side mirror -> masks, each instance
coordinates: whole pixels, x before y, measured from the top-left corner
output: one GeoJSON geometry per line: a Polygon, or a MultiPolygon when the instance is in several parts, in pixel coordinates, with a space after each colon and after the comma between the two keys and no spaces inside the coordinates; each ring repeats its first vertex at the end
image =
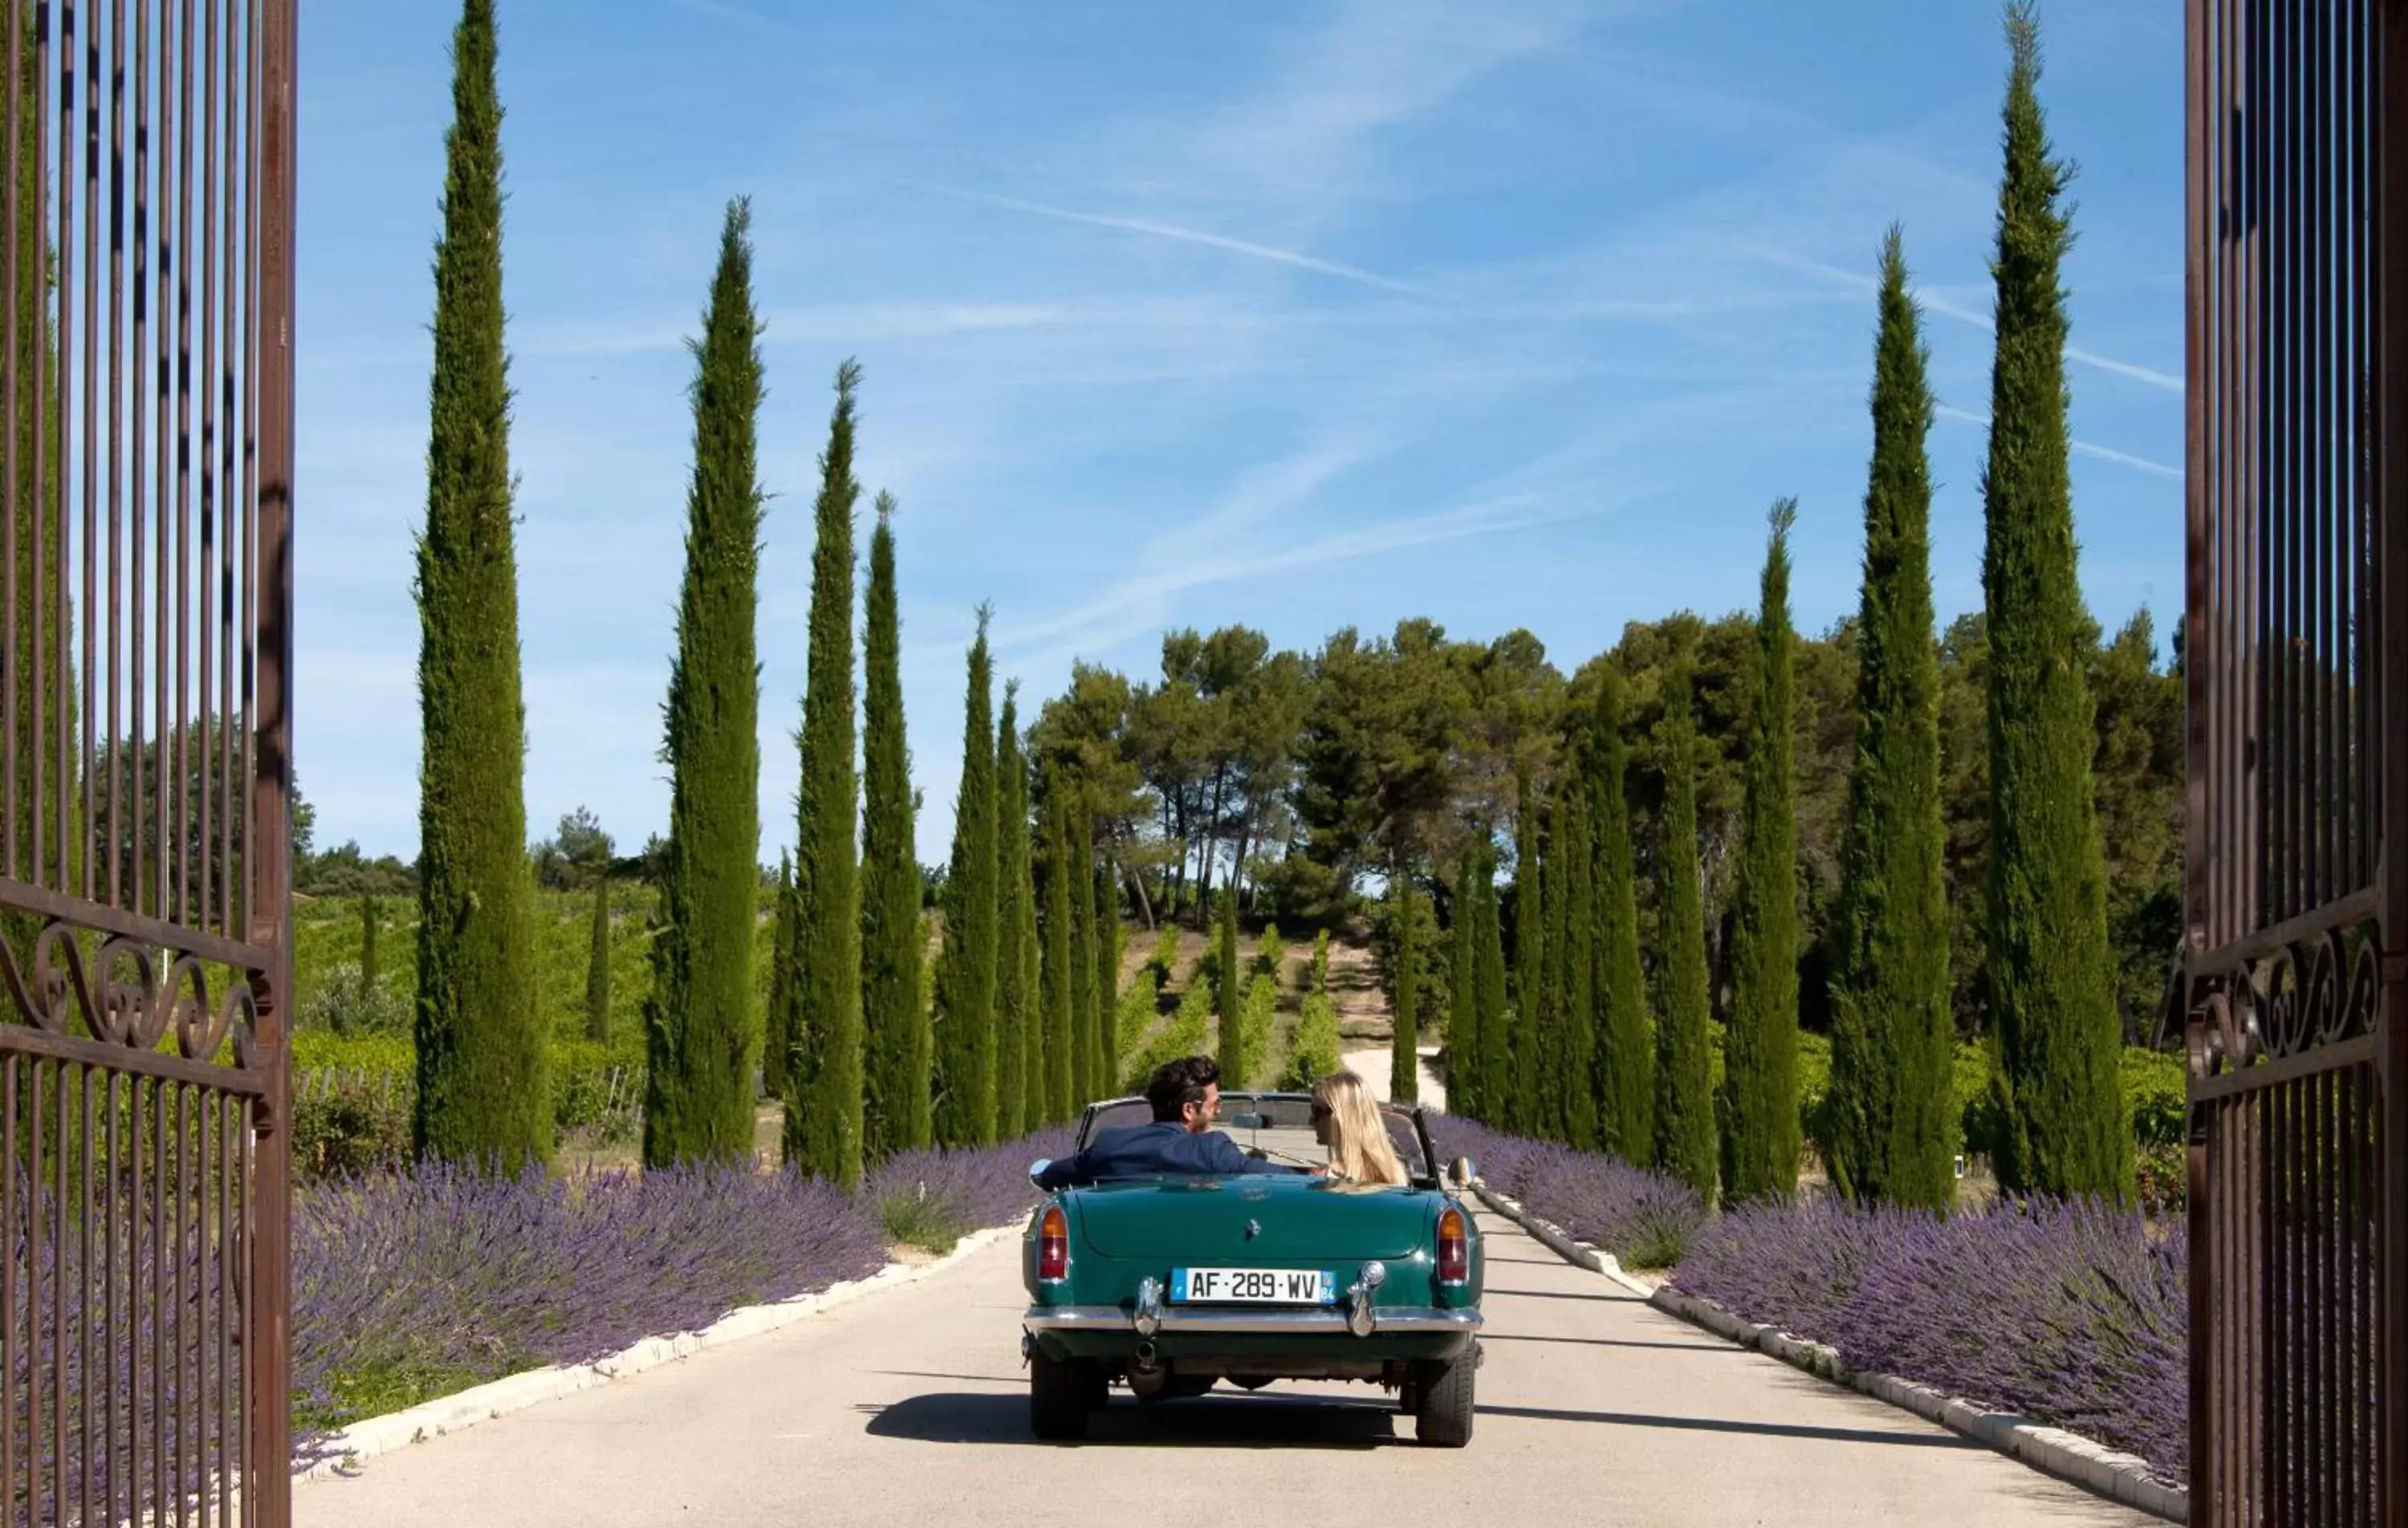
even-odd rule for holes
{"type": "Polygon", "coordinates": [[[1031,1163],[1028,1169],[1028,1175],[1033,1184],[1037,1181],[1040,1176],[1051,1164],[1051,1158],[1039,1158],[1031,1163]]]}
{"type": "Polygon", "coordinates": [[[1472,1159],[1468,1156],[1455,1158],[1449,1167],[1449,1178],[1459,1191],[1468,1189],[1477,1176],[1476,1166],[1472,1159]]]}

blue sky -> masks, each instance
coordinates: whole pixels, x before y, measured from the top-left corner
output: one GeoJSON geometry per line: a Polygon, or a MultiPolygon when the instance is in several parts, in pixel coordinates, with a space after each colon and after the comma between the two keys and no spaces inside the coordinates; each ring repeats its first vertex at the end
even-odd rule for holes
{"type": "MultiPolygon", "coordinates": [[[[689,472],[689,358],[726,198],[752,195],[768,394],[759,423],[768,510],[762,574],[764,856],[791,839],[815,471],[838,362],[862,362],[863,551],[871,494],[894,492],[921,859],[942,862],[958,774],[964,652],[981,600],[994,601],[998,675],[1020,678],[1030,711],[1082,658],[1151,678],[1164,628],[1246,622],[1307,651],[1335,629],[1426,614],[1465,637],[1528,627],[1566,670],[1615,641],[1626,621],[1751,605],[1770,501],[1798,495],[1796,616],[1819,630],[1856,605],[1877,244],[1901,220],[1933,355],[1936,598],[1943,619],[1978,606],[1992,218],[2004,47],[1996,6],[1884,0],[1810,7],[1745,0],[1280,0],[808,7],[796,0],[500,0],[530,828],[584,803],[628,849],[666,824],[666,779],[657,758],[689,472]]],[[[303,27],[301,119],[298,764],[322,842],[414,855],[418,750],[410,539],[423,516],[431,284],[453,5],[316,0],[303,27]]],[[[2142,604],[2180,610],[2181,16],[2170,0],[2057,0],[2043,8],[2052,134],[2079,167],[2071,288],[2075,508],[2085,596],[2111,629],[2142,604]]]]}

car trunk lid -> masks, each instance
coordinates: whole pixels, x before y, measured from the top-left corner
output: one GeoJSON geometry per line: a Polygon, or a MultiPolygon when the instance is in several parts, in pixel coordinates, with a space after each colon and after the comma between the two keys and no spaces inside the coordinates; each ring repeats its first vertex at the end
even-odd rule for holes
{"type": "Polygon", "coordinates": [[[1116,1258],[1158,1257],[1186,1264],[1223,1265],[1408,1257],[1423,1245],[1424,1203],[1420,1194],[1410,1190],[1335,1191],[1322,1182],[1231,1178],[1103,1185],[1080,1192],[1079,1214],[1082,1238],[1095,1252],[1116,1258]]]}

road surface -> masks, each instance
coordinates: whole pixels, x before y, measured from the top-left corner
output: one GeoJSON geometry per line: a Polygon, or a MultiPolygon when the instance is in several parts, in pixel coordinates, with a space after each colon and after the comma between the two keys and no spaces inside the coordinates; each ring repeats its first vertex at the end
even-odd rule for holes
{"type": "Polygon", "coordinates": [[[431,1523],[573,1528],[695,1525],[1107,1525],[1226,1519],[1303,1525],[1383,1522],[1664,1525],[1928,1523],[2142,1527],[2154,1521],[2100,1501],[1906,1414],[1701,1333],[1551,1254],[1500,1217],[1482,1215],[1491,1258],[1476,1436],[1465,1450],[1422,1449],[1371,1385],[1276,1386],[1252,1396],[1228,1390],[1142,1412],[1122,1393],[1082,1446],[1040,1446],[1030,1438],[1018,1337],[1018,1242],[1007,1239],[932,1278],[882,1292],[788,1328],[364,1462],[358,1478],[295,1482],[296,1521],[306,1528],[413,1528],[431,1523]]]}
{"type": "MultiPolygon", "coordinates": [[[[1348,1051],[1341,1056],[1341,1065],[1365,1079],[1377,1098],[1384,1103],[1389,1098],[1393,1069],[1393,1053],[1391,1048],[1348,1051]]],[[[1418,1103],[1430,1108],[1444,1109],[1445,1089],[1433,1064],[1440,1050],[1436,1047],[1422,1047],[1418,1051],[1418,1103]]]]}

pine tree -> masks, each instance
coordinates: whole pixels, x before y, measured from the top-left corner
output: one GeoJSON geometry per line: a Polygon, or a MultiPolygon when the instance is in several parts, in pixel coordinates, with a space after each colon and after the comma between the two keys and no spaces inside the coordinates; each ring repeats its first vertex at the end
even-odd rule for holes
{"type": "MultiPolygon", "coordinates": [[[[1088,823],[1080,802],[1066,799],[1067,855],[1064,865],[1070,908],[1070,964],[1068,979],[1072,1025],[1074,1093],[1080,1107],[1105,1095],[1111,1089],[1097,1047],[1098,1033],[1095,1020],[1096,918],[1088,823]]],[[[1066,790],[1072,797],[1084,791],[1084,781],[1066,776],[1066,790]]]]}
{"type": "Polygon", "coordinates": [[[1655,1159],[1654,1122],[1656,1037],[1641,955],[1634,846],[1627,796],[1627,749],[1622,732],[1622,680],[1611,669],[1605,675],[1592,732],[1590,757],[1594,787],[1598,922],[1598,1005],[1602,1015],[1598,1057],[1601,1146],[1638,1164],[1651,1164],[1655,1159]]]}
{"type": "Polygon", "coordinates": [[[1667,778],[1659,886],[1664,967],[1656,1118],[1656,1164],[1713,1202],[1716,1186],[1716,1134],[1712,1091],[1709,982],[1697,820],[1692,679],[1685,656],[1666,681],[1661,755],[1667,778]]]}
{"type": "Polygon", "coordinates": [[[1841,882],[1832,962],[1831,1074],[1825,1104],[1831,1181],[1851,1196],[1943,1209],[1954,1200],[1953,1040],[1939,709],[1941,683],[1929,565],[1930,481],[1925,444],[1934,410],[1898,228],[1884,242],[1858,642],[1856,747],[1841,853],[1841,882]]]}
{"type": "Polygon", "coordinates": [[[930,1144],[932,1136],[932,1036],[928,1013],[920,1005],[923,952],[920,929],[922,875],[916,853],[914,811],[901,678],[893,498],[881,493],[871,542],[864,635],[864,757],[861,888],[866,1153],[872,1160],[930,1144]]]}
{"type": "Polygon", "coordinates": [[[1542,1131],[1543,1112],[1539,1104],[1543,1054],[1544,908],[1541,870],[1540,798],[1526,764],[1517,768],[1516,865],[1513,943],[1514,976],[1509,1070],[1512,1079],[1512,1095],[1502,1129],[1535,1135],[1542,1131]]]}
{"type": "Polygon", "coordinates": [[[607,1044],[609,1037],[611,992],[609,879],[606,875],[596,875],[595,881],[588,977],[586,993],[586,1038],[595,1042],[607,1044]]]}
{"type": "Polygon", "coordinates": [[[1216,978],[1219,1074],[1225,1088],[1243,1087],[1250,1058],[1246,1056],[1240,1014],[1236,899],[1233,889],[1224,887],[1221,895],[1216,958],[1216,978]]]}
{"type": "Polygon", "coordinates": [[[791,1095],[796,1084],[796,1057],[803,1034],[796,951],[800,913],[791,858],[781,850],[780,874],[773,907],[773,949],[765,1017],[762,1089],[769,1097],[783,1100],[791,1095]]]}
{"type": "Polygon", "coordinates": [[[937,1082],[936,1139],[945,1147],[993,1143],[996,1120],[994,1004],[997,958],[996,741],[991,710],[992,674],[988,638],[989,608],[982,606],[968,657],[964,748],[952,858],[944,893],[944,929],[936,992],[937,1082]]]}
{"type": "Polygon", "coordinates": [[[1073,956],[1070,836],[1064,786],[1058,777],[1049,777],[1044,793],[1048,815],[1048,850],[1044,870],[1046,902],[1040,990],[1043,1013],[1045,1072],[1050,1102],[1048,1119],[1054,1122],[1068,1121],[1087,1100],[1077,1097],[1075,1029],[1071,973],[1073,956]]]}
{"type": "Polygon", "coordinates": [[[853,511],[861,489],[852,470],[858,364],[848,359],[837,371],[835,405],[817,500],[806,690],[799,742],[801,786],[797,795],[796,999],[801,1016],[790,1072],[782,1140],[788,1164],[849,1189],[859,1183],[864,1164],[864,1079],[860,881],[854,844],[861,793],[855,772],[855,697],[853,651],[853,511]]]}
{"type": "Polygon", "coordinates": [[[2130,1197],[2131,1141],[2119,1089],[2120,1019],[2112,998],[2103,894],[2104,867],[2093,793],[2094,717],[2082,657],[2089,639],[2077,583],[2068,464],[2068,393],[2062,361],[2068,330],[2057,270],[2071,236],[2058,203],[2071,172],[2051,155],[2036,86],[2041,69],[2037,22],[2028,0],[2018,0],[2008,12],[2012,66],[2003,114],[2005,150],[1997,224],[1995,345],[1989,454],[1981,483],[1987,526],[1983,571],[1989,664],[1987,705],[1991,798],[1986,975],[2006,1121],[1996,1164],[2001,1187],[2017,1192],[2130,1197]]]}
{"type": "Polygon", "coordinates": [[[1452,927],[1450,931],[1449,1007],[1444,1037],[1449,1111],[1476,1119],[1483,1118],[1480,1088],[1482,1059],[1481,1017],[1474,937],[1478,918],[1473,876],[1478,854],[1468,845],[1459,857],[1452,901],[1452,927]]]}
{"type": "Polygon", "coordinates": [[[1560,793],[1563,805],[1555,857],[1563,871],[1565,949],[1562,963],[1560,1102],[1566,1142],[1582,1151],[1598,1149],[1600,1127],[1594,1080],[1598,1033],[1595,970],[1594,831],[1589,818],[1587,783],[1576,774],[1567,778],[1560,793]]]}
{"type": "Polygon", "coordinates": [[[1784,498],[1773,507],[1756,627],[1759,674],[1746,758],[1743,817],[1733,902],[1732,955],[1733,1001],[1726,1039],[1724,1184],[1728,1200],[1787,1199],[1796,1192],[1800,1141],[1798,1107],[1799,958],[1798,839],[1795,765],[1796,700],[1793,634],[1788,601],[1788,536],[1795,521],[1796,501],[1784,498]]]}
{"type": "Polygon", "coordinates": [[[1000,900],[995,1008],[998,1139],[1017,1139],[1045,1120],[1040,1072],[1032,1072],[1029,1026],[1035,1000],[1028,953],[1033,947],[1034,921],[1027,775],[1019,737],[1016,703],[1017,680],[1007,681],[996,737],[997,877],[1000,900]]]}
{"type": "Polygon", "coordinates": [[[688,498],[685,562],[661,755],[671,770],[670,824],[661,886],[662,928],[650,948],[654,982],[646,1011],[647,1057],[642,1159],[649,1168],[693,1162],[730,1162],[750,1156],[753,1137],[752,987],[759,874],[758,668],[755,652],[757,552],[763,499],[756,472],[756,416],[762,393],[762,368],[752,288],[748,203],[738,198],[727,207],[693,385],[694,461],[688,498]]]}
{"type": "Polygon", "coordinates": [[[553,1119],[534,976],[533,884],[526,860],[523,722],[501,257],[501,145],[492,0],[466,0],[453,37],[453,121],[447,134],[442,239],[437,243],[426,521],[416,549],[422,750],[414,1148],[419,1157],[479,1163],[506,1174],[552,1156],[553,1119]]]}
{"type": "Polygon", "coordinates": [[[1094,871],[1093,898],[1096,908],[1096,972],[1094,991],[1096,1014],[1098,1096],[1110,1096],[1117,1092],[1120,1068],[1117,1029],[1118,972],[1121,955],[1119,913],[1116,890],[1108,863],[1099,859],[1094,871]]]}
{"type": "Polygon", "coordinates": [[[1417,1016],[1420,952],[1417,949],[1415,899],[1412,869],[1400,854],[1395,861],[1392,899],[1397,928],[1394,984],[1390,1093],[1394,1101],[1411,1103],[1418,1098],[1418,1030],[1417,1016]]]}

